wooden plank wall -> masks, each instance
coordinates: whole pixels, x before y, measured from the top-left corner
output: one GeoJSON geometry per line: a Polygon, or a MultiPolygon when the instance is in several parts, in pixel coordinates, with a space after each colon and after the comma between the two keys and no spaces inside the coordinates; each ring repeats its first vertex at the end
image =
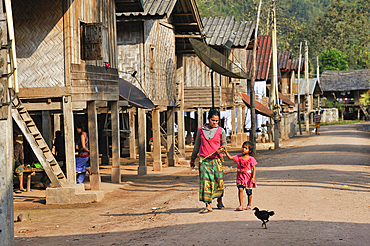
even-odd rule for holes
{"type": "Polygon", "coordinates": [[[75,0],[69,5],[68,0],[64,0],[66,5],[66,10],[65,17],[69,25],[65,27],[66,39],[66,47],[67,51],[66,55],[70,60],[70,64],[79,64],[84,63],[81,59],[81,27],[80,29],[81,22],[90,23],[101,23],[108,28],[108,46],[106,49],[110,53],[108,54],[109,60],[107,61],[86,61],[85,65],[105,66],[103,62],[108,62],[112,68],[117,68],[116,34],[115,0],[75,0]]]}
{"type": "MultiPolygon", "coordinates": [[[[232,78],[231,81],[237,83],[235,86],[233,98],[234,103],[239,104],[244,104],[241,97],[240,97],[238,93],[240,93],[238,92],[247,93],[247,79],[238,79],[232,78]]],[[[230,55],[229,59],[236,63],[239,63],[244,70],[246,70],[247,54],[247,52],[245,48],[233,48],[232,51],[232,55],[230,55]]],[[[230,89],[230,84],[226,86],[230,89]]]]}
{"type": "MultiPolygon", "coordinates": [[[[212,94],[211,87],[187,87],[184,91],[184,109],[201,108],[211,108],[212,106],[212,94]]],[[[214,86],[214,97],[215,107],[220,107],[223,102],[223,100],[222,102],[223,96],[221,95],[222,90],[220,86],[216,86],[215,88],[214,86]]]]}
{"type": "Polygon", "coordinates": [[[116,69],[106,69],[105,67],[89,66],[78,64],[72,64],[71,68],[71,85],[72,101],[102,100],[115,101],[119,99],[118,76],[116,69]]]}
{"type": "Polygon", "coordinates": [[[21,88],[30,87],[46,87],[65,86],[64,75],[64,61],[63,38],[63,9],[62,0],[48,1],[50,0],[13,0],[12,3],[14,23],[17,54],[17,58],[19,85],[21,88]]]}
{"type": "Polygon", "coordinates": [[[156,105],[163,106],[168,106],[175,102],[176,80],[175,39],[172,26],[168,24],[166,19],[160,20],[146,20],[143,22],[128,22],[118,23],[117,29],[118,55],[118,66],[119,70],[129,73],[136,71],[139,82],[133,79],[130,74],[120,73],[120,77],[133,82],[139,89],[143,89],[146,94],[156,105]],[[154,54],[151,56],[151,51],[154,54]],[[150,64],[153,64],[152,69],[150,64]]]}

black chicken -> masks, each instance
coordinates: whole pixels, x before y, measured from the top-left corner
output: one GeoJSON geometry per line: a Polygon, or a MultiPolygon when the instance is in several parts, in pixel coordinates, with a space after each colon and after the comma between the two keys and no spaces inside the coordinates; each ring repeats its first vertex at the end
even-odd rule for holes
{"type": "Polygon", "coordinates": [[[267,229],[266,223],[269,221],[269,217],[274,215],[275,214],[274,211],[270,211],[262,210],[261,211],[256,207],[252,210],[255,210],[254,215],[255,213],[255,216],[263,222],[262,224],[262,228],[264,224],[265,225],[265,229],[267,229]]]}

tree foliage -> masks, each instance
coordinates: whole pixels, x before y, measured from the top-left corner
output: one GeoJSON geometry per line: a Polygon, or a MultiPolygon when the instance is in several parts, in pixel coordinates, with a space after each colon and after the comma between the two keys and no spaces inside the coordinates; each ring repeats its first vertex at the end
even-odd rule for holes
{"type": "Polygon", "coordinates": [[[330,50],[327,50],[323,52],[323,53],[319,55],[320,67],[320,73],[325,70],[340,70],[338,71],[348,70],[349,68],[347,60],[347,57],[340,51],[335,48],[331,48],[330,50]]]}
{"type": "MultiPolygon", "coordinates": [[[[299,50],[299,43],[307,39],[309,47],[310,64],[316,64],[316,57],[334,48],[342,52],[345,57],[347,57],[348,69],[361,69],[370,68],[370,55],[369,51],[370,37],[370,21],[369,17],[370,9],[370,0],[276,0],[277,24],[278,50],[292,50],[294,55],[297,58],[299,50]]],[[[201,17],[207,17],[234,16],[237,21],[255,20],[257,7],[259,0],[248,1],[242,0],[196,0],[201,17]]],[[[271,13],[272,5],[271,0],[263,0],[260,19],[259,34],[262,35],[271,34],[272,15],[271,13]]]]}

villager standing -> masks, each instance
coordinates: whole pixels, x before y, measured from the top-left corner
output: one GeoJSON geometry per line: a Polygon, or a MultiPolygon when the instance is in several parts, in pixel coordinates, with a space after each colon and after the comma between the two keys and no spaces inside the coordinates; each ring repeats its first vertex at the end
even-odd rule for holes
{"type": "Polygon", "coordinates": [[[223,170],[223,162],[222,153],[227,144],[225,130],[221,127],[218,124],[220,117],[218,110],[211,110],[208,115],[209,123],[199,128],[196,135],[194,148],[192,153],[190,165],[194,167],[194,163],[198,153],[200,154],[199,161],[200,189],[199,198],[200,201],[204,202],[206,207],[199,212],[204,213],[211,212],[212,208],[211,204],[213,199],[217,197],[217,208],[221,209],[225,208],[222,202],[222,198],[224,193],[223,170]]]}
{"type": "Polygon", "coordinates": [[[78,155],[76,158],[76,163],[77,183],[83,183],[83,181],[87,171],[89,170],[89,149],[88,136],[86,132],[85,133],[85,129],[84,124],[81,123],[77,124],[77,132],[79,136],[78,141],[76,145],[76,147],[78,151],[78,155]]]}
{"type": "Polygon", "coordinates": [[[316,111],[314,118],[315,124],[315,131],[316,135],[320,135],[319,132],[321,118],[321,114],[320,116],[319,111],[316,111]]]}
{"type": "Polygon", "coordinates": [[[22,144],[17,141],[18,135],[15,131],[13,134],[13,138],[14,158],[14,162],[13,160],[14,165],[13,167],[14,173],[19,179],[20,186],[19,190],[24,192],[23,181],[24,161],[24,153],[22,144]]]}

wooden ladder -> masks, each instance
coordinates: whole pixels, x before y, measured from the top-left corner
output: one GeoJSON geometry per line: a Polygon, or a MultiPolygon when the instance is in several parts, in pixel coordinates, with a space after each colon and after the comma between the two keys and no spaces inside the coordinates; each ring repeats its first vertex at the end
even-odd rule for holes
{"type": "Polygon", "coordinates": [[[55,160],[54,156],[49,148],[42,135],[39,131],[36,125],[24,106],[18,97],[17,97],[13,103],[14,107],[12,109],[12,116],[15,121],[30,145],[33,151],[40,163],[43,167],[47,175],[54,187],[60,187],[64,185],[68,185],[69,183],[56,160],[55,160]]]}

